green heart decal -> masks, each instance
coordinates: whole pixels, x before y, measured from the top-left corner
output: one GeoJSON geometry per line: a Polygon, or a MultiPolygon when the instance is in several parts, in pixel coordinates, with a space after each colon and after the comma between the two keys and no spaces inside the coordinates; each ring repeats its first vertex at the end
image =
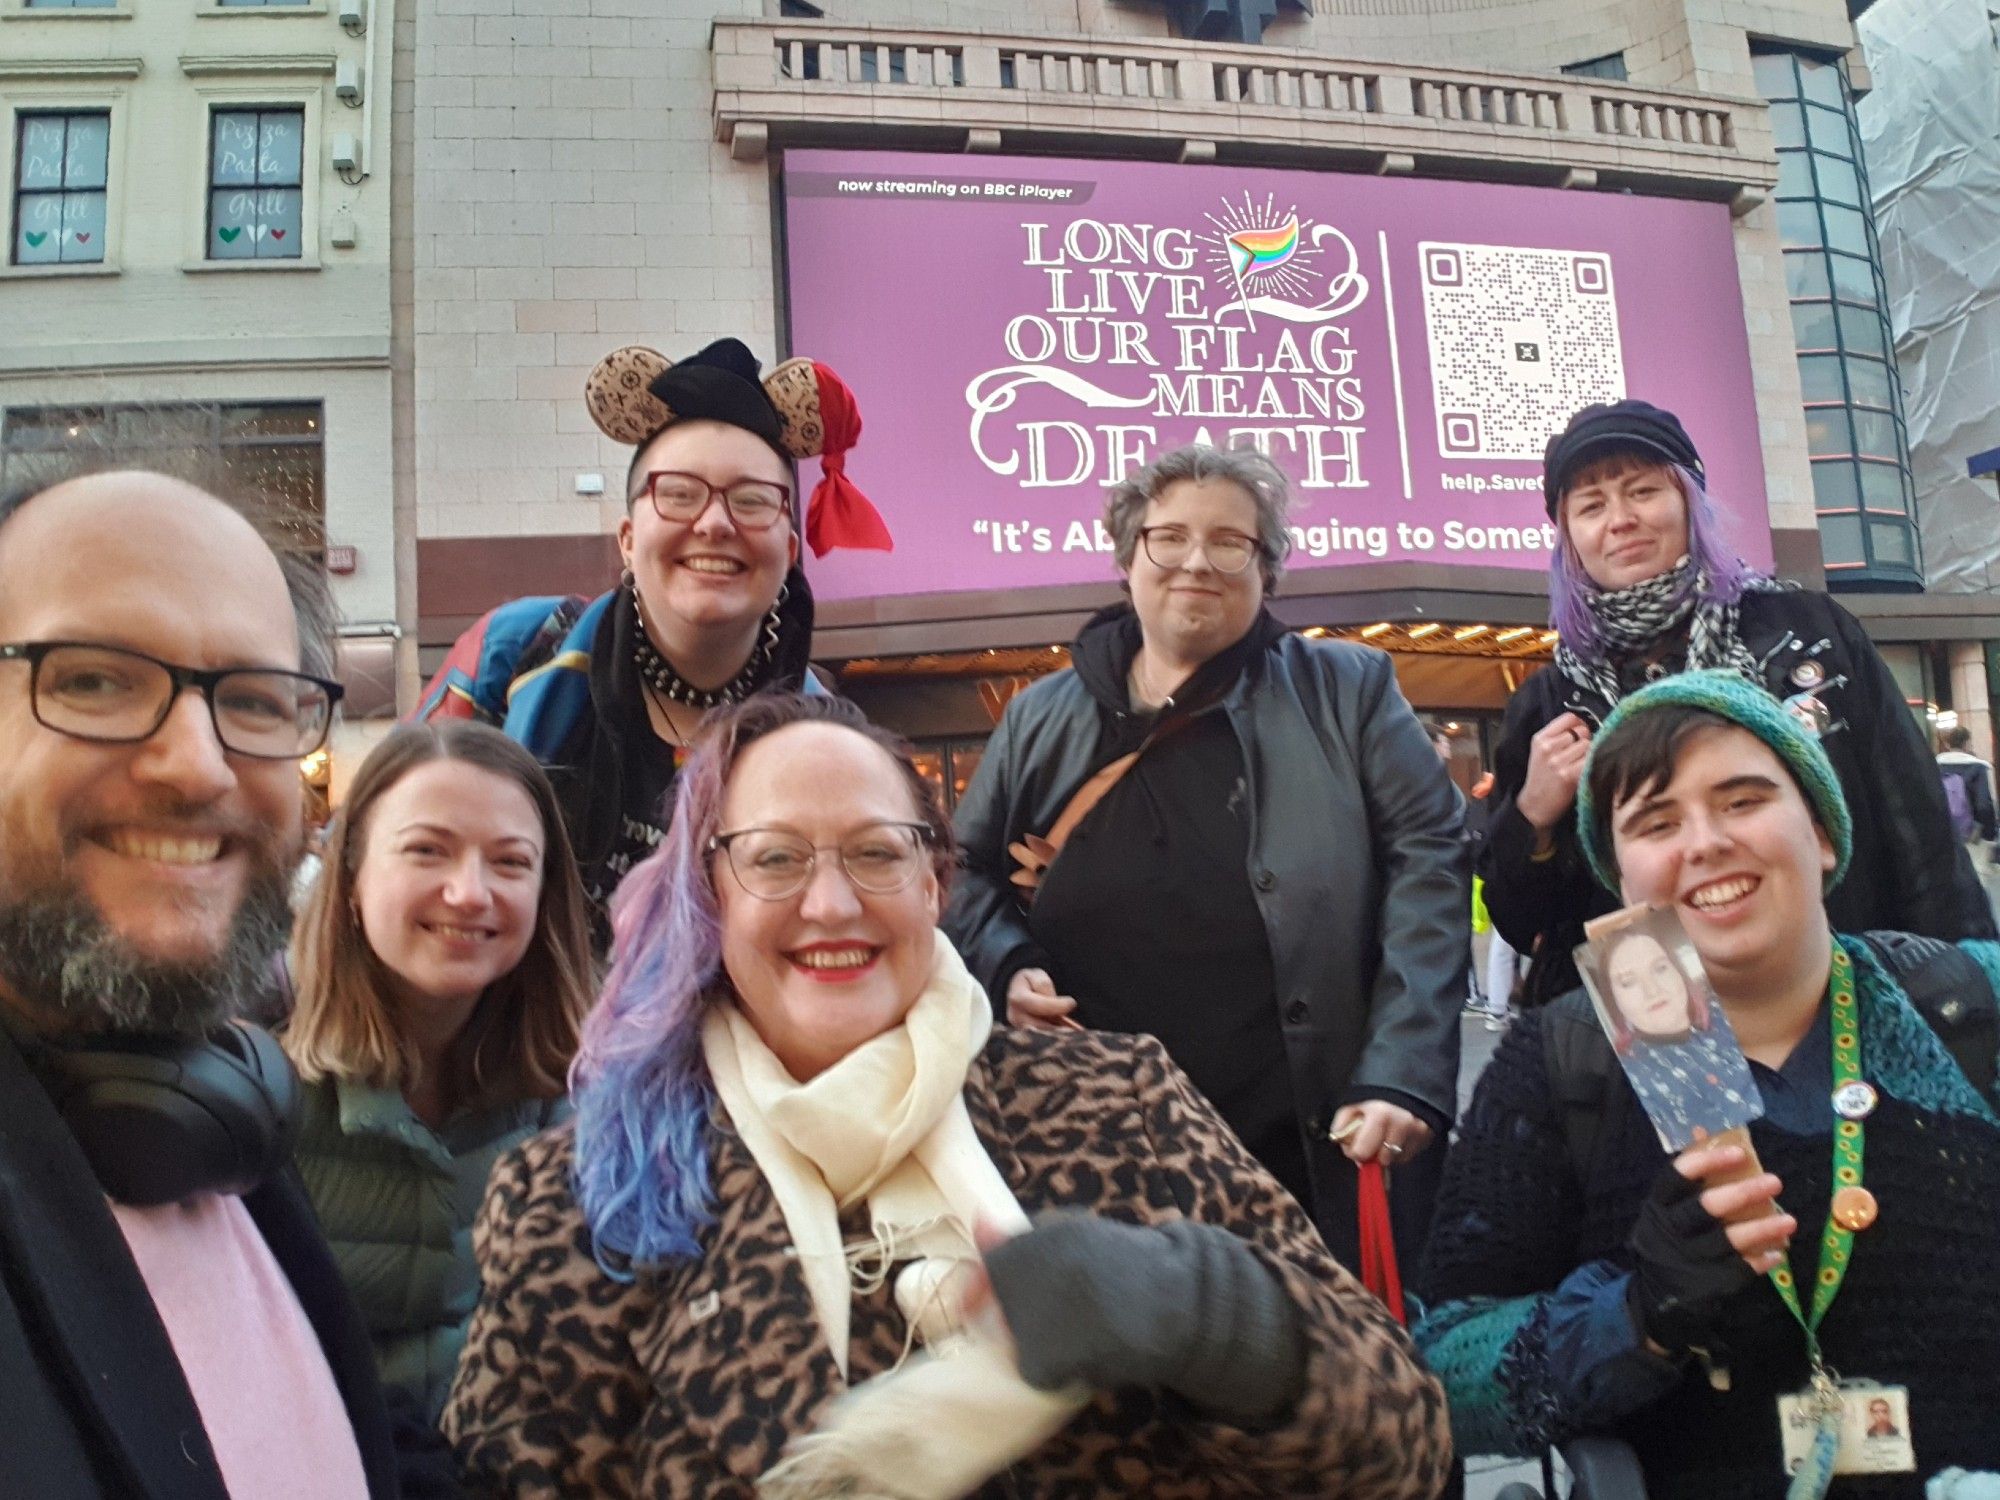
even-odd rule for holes
{"type": "Polygon", "coordinates": [[[240,227],[219,227],[217,233],[224,243],[232,243],[241,235],[242,231],[240,227]]]}
{"type": "Polygon", "coordinates": [[[38,248],[48,239],[48,231],[38,232],[28,231],[24,232],[26,241],[31,248],[38,248]]]}

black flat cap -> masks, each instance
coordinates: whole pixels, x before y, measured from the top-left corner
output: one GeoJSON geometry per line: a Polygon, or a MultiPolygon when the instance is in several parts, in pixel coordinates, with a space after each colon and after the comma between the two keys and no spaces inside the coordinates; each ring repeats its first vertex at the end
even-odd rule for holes
{"type": "Polygon", "coordinates": [[[1627,399],[1612,403],[1592,404],[1575,413],[1563,431],[1551,438],[1544,451],[1544,493],[1548,515],[1553,521],[1562,496],[1574,475],[1589,462],[1619,451],[1638,452],[1690,469],[1706,483],[1701,459],[1685,428],[1674,414],[1641,400],[1627,399]]]}

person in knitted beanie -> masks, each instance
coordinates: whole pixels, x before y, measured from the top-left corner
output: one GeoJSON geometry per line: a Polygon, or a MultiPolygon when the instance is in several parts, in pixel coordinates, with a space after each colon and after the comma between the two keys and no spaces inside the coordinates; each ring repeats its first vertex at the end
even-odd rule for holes
{"type": "Polygon", "coordinates": [[[2000,1273],[2000,1119],[1995,1116],[1993,1028],[2000,943],[1835,933],[1826,901],[1843,879],[1860,876],[1850,809],[1819,739],[1795,712],[1730,671],[1675,676],[1627,695],[1596,735],[1578,787],[1576,839],[1613,900],[1674,909],[1743,1048],[1766,1113],[1748,1128],[1755,1155],[1713,1144],[1667,1158],[1580,990],[1521,1018],[1483,1075],[1454,1143],[1420,1288],[1427,1306],[1418,1346],[1445,1381],[1460,1452],[1527,1452],[1583,1434],[1614,1434],[1635,1448],[1652,1500],[1785,1496],[1789,1469],[1778,1402],[1808,1389],[1813,1369],[1808,1322],[1826,1368],[1838,1371],[1856,1441],[1863,1446],[1870,1401],[1890,1401],[1912,1443],[1848,1494],[1916,1499],[1941,1470],[2000,1471],[2000,1431],[1985,1393],[2000,1376],[2000,1309],[1961,1290],[2000,1273]]]}
{"type": "Polygon", "coordinates": [[[1737,553],[1724,497],[1751,478],[1705,469],[1696,437],[1674,414],[1637,398],[1584,407],[1548,442],[1543,491],[1556,538],[1550,565],[1550,617],[1556,636],[1552,663],[1513,692],[1495,755],[1488,833],[1476,863],[1496,929],[1531,960],[1523,1004],[1540,1005],[1579,983],[1572,955],[1588,922],[1616,908],[1579,851],[1572,811],[1591,739],[1626,696],[1661,678],[1712,668],[1726,669],[1778,700],[1810,705],[1848,805],[1863,870],[1842,882],[1830,903],[1835,926],[1847,932],[1889,927],[1947,939],[1996,937],[1992,910],[1970,860],[1958,845],[1926,739],[1908,710],[1905,693],[1858,621],[1828,594],[1774,578],[1737,553]]]}

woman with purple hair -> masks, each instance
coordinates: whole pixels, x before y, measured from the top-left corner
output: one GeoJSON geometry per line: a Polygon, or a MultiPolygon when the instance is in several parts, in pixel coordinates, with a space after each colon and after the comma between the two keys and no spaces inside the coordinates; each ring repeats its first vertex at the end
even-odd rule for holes
{"type": "Polygon", "coordinates": [[[761,694],[712,716],[680,778],[666,841],[624,881],[614,903],[614,964],[572,1076],[576,1122],[531,1141],[497,1165],[474,1237],[483,1290],[442,1423],[476,1495],[725,1500],[950,1500],[959,1497],[1316,1495],[1361,1500],[1418,1500],[1439,1492],[1451,1461],[1442,1393],[1384,1307],[1335,1263],[1303,1212],[1149,1037],[995,1027],[988,998],[935,923],[957,857],[951,826],[903,744],[833,697],[761,694]]]}
{"type": "Polygon", "coordinates": [[[1855,819],[1854,870],[1828,902],[1837,930],[1904,929],[1950,940],[1994,936],[1993,916],[1977,878],[1954,836],[1938,778],[1903,692],[1856,619],[1825,594],[1779,584],[1737,557],[1724,539],[1698,451],[1677,417],[1644,401],[1628,400],[1585,407],[1550,442],[1545,453],[1544,496],[1558,535],[1551,575],[1551,621],[1558,633],[1554,664],[1527,681],[1511,700],[1496,757],[1490,830],[1477,858],[1489,911],[1506,941],[1533,955],[1525,1000],[1538,1005],[1579,985],[1571,953],[1587,920],[1616,908],[1616,899],[1593,880],[1577,842],[1571,810],[1591,736],[1613,706],[1636,687],[1685,670],[1726,667],[1765,687],[1819,736],[1838,773],[1855,819]]]}

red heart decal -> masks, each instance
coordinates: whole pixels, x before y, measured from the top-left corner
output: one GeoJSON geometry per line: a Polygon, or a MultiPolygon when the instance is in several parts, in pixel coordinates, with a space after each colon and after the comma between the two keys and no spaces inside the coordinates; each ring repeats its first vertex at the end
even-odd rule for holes
{"type": "Polygon", "coordinates": [[[78,232],[76,237],[79,243],[88,243],[91,237],[88,232],[78,232]]]}
{"type": "Polygon", "coordinates": [[[280,229],[273,229],[271,232],[273,239],[281,241],[285,238],[287,231],[280,229]]]}

